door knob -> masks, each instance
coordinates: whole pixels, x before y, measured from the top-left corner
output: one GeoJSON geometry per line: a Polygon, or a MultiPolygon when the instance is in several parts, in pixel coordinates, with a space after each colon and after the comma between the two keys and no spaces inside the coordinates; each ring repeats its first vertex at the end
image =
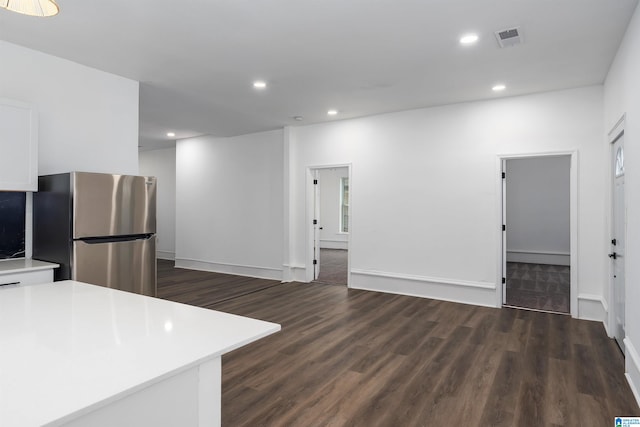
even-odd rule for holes
{"type": "Polygon", "coordinates": [[[615,260],[616,258],[617,260],[617,253],[615,252],[612,253],[607,255],[611,258],[615,260]]]}
{"type": "Polygon", "coordinates": [[[617,238],[616,240],[615,238],[611,240],[611,244],[615,246],[616,244],[617,246],[617,238]]]}

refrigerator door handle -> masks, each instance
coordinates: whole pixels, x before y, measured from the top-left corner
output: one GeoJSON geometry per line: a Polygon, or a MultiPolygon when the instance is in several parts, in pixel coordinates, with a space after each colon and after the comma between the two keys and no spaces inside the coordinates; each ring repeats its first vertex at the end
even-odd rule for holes
{"type": "Polygon", "coordinates": [[[123,242],[139,240],[148,240],[152,238],[155,234],[142,234],[140,235],[112,236],[98,237],[93,237],[78,239],[75,241],[80,241],[89,244],[98,244],[118,242],[123,242]]]}

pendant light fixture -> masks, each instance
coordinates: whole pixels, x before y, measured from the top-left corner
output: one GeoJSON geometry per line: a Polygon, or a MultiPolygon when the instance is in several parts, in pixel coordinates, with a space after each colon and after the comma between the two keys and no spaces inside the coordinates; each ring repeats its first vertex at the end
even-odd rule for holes
{"type": "Polygon", "coordinates": [[[54,0],[0,0],[0,7],[4,8],[11,11],[31,16],[42,17],[54,16],[59,12],[59,8],[54,0]]]}

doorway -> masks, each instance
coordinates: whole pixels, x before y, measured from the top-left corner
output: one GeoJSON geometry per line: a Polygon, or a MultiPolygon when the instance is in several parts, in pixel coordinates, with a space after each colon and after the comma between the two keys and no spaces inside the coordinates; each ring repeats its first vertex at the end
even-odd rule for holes
{"type": "Polygon", "coordinates": [[[625,335],[625,250],[626,220],[625,197],[625,174],[624,151],[624,130],[622,129],[615,133],[611,143],[611,183],[612,193],[611,206],[612,216],[611,239],[611,252],[608,256],[611,260],[611,283],[613,307],[613,335],[624,355],[625,351],[624,339],[625,335]]]}
{"type": "Polygon", "coordinates": [[[502,301],[504,306],[566,314],[572,313],[572,262],[571,249],[572,245],[571,226],[571,175],[572,157],[568,154],[556,154],[502,159],[503,201],[503,296],[502,301]]]}
{"type": "Polygon", "coordinates": [[[350,168],[346,166],[333,166],[331,167],[318,167],[311,170],[313,178],[313,210],[314,216],[312,220],[313,230],[313,281],[318,283],[348,286],[349,257],[350,207],[350,168]]]}

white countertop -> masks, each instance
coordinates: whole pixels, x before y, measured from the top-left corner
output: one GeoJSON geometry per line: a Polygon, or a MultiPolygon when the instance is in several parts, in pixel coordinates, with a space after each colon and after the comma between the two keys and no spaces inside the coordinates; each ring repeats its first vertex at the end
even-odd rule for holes
{"type": "Polygon", "coordinates": [[[67,421],[148,385],[280,330],[280,325],[74,281],[64,281],[0,290],[0,425],[8,427],[42,425],[67,421]]]}
{"type": "Polygon", "coordinates": [[[30,259],[20,258],[18,259],[10,259],[0,260],[0,275],[33,271],[52,269],[59,267],[59,264],[30,259]]]}

